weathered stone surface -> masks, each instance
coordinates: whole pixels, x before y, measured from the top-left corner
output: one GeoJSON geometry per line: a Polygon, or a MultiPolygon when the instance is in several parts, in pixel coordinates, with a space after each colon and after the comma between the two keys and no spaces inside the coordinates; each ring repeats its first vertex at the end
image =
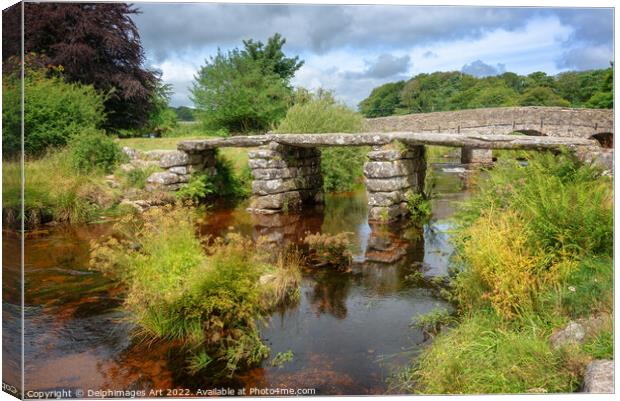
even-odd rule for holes
{"type": "Polygon", "coordinates": [[[492,149],[477,149],[467,148],[463,147],[465,148],[461,148],[461,163],[466,164],[471,164],[469,163],[478,164],[492,164],[493,162],[492,149]]]}
{"type": "Polygon", "coordinates": [[[366,178],[366,187],[369,192],[390,192],[400,190],[408,189],[417,185],[417,175],[409,175],[407,176],[397,177],[382,179],[366,178]]]}
{"type": "Polygon", "coordinates": [[[296,209],[302,204],[302,194],[298,191],[287,192],[255,197],[250,206],[251,209],[273,209],[271,210],[280,209],[296,209]]]}
{"type": "Polygon", "coordinates": [[[188,170],[187,166],[176,166],[168,169],[169,172],[177,174],[182,175],[188,174],[188,170]]]}
{"type": "Polygon", "coordinates": [[[390,192],[368,192],[368,206],[389,206],[400,203],[405,200],[404,191],[394,191],[390,192]]]}
{"type": "Polygon", "coordinates": [[[578,344],[582,343],[586,335],[586,331],[583,325],[577,322],[572,321],[567,324],[566,327],[553,333],[550,338],[551,343],[554,348],[557,349],[565,345],[572,343],[578,344]]]}
{"type": "Polygon", "coordinates": [[[122,147],[122,151],[129,159],[130,160],[138,159],[141,156],[139,151],[135,149],[128,147],[122,147]]]}
{"type": "Polygon", "coordinates": [[[321,187],[322,183],[322,176],[308,176],[306,177],[299,177],[288,179],[260,180],[253,181],[252,186],[252,192],[256,195],[265,195],[297,190],[317,188],[321,187]]]}
{"type": "Polygon", "coordinates": [[[178,175],[173,173],[167,172],[156,172],[152,174],[147,178],[147,183],[162,185],[167,185],[179,183],[180,179],[178,175]]]}
{"type": "Polygon", "coordinates": [[[304,159],[291,159],[287,160],[281,159],[249,159],[248,164],[251,169],[261,169],[278,168],[297,167],[301,167],[306,166],[311,167],[320,165],[320,159],[314,158],[308,158],[304,159]]]}
{"type": "Polygon", "coordinates": [[[404,176],[412,174],[415,172],[414,163],[409,160],[396,160],[392,161],[370,161],[365,163],[363,169],[364,175],[368,178],[387,178],[404,176]]]}
{"type": "Polygon", "coordinates": [[[294,167],[275,169],[277,168],[263,169],[253,169],[252,172],[254,179],[259,180],[269,180],[281,178],[292,178],[302,176],[316,175],[320,174],[320,164],[310,166],[294,167]]]}
{"type": "Polygon", "coordinates": [[[415,146],[407,149],[385,149],[381,147],[373,150],[367,154],[369,159],[375,161],[392,161],[404,159],[418,159],[424,157],[424,147],[419,146],[415,146]]]}
{"type": "Polygon", "coordinates": [[[203,159],[203,155],[194,154],[190,154],[183,152],[179,151],[175,151],[162,155],[160,159],[159,165],[163,168],[167,168],[177,166],[181,166],[200,163],[203,159]]]}
{"type": "Polygon", "coordinates": [[[610,360],[595,360],[587,365],[584,377],[583,391],[589,393],[614,393],[614,361],[610,360]]]}
{"type": "Polygon", "coordinates": [[[152,160],[159,161],[164,155],[176,152],[177,151],[171,150],[151,150],[142,153],[142,157],[146,160],[152,160]]]}
{"type": "Polygon", "coordinates": [[[385,222],[391,221],[399,218],[407,214],[408,212],[405,202],[400,204],[389,206],[388,207],[374,206],[369,208],[369,214],[368,218],[372,221],[385,222]]]}
{"type": "Polygon", "coordinates": [[[579,137],[586,138],[595,133],[614,132],[613,123],[613,110],[571,109],[556,107],[534,107],[518,107],[486,108],[445,112],[419,113],[401,116],[394,116],[366,119],[364,128],[369,131],[389,132],[394,131],[439,132],[462,134],[474,133],[481,134],[509,134],[515,131],[524,131],[553,136],[579,137]]]}

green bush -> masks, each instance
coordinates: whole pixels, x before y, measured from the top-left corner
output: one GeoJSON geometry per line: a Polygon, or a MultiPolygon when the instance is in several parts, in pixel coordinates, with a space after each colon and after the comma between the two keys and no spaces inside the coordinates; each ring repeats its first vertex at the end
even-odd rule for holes
{"type": "MultiPolygon", "coordinates": [[[[349,133],[360,132],[363,127],[363,119],[361,115],[340,104],[336,103],[330,92],[320,91],[317,95],[310,95],[308,99],[291,107],[278,127],[276,131],[282,133],[349,133]]],[[[367,147],[349,148],[351,147],[335,148],[323,148],[321,158],[321,168],[324,180],[324,189],[328,192],[339,192],[352,191],[361,181],[367,147]]]]}
{"type": "Polygon", "coordinates": [[[216,196],[220,198],[239,199],[245,198],[250,195],[251,172],[247,166],[237,175],[234,170],[234,166],[232,162],[220,154],[217,154],[215,167],[217,172],[215,176],[209,176],[202,174],[194,175],[187,184],[183,185],[176,194],[177,198],[181,200],[185,200],[197,203],[206,199],[212,196],[216,196]]]}
{"type": "Polygon", "coordinates": [[[368,149],[367,147],[342,147],[340,148],[326,148],[322,149],[321,158],[321,169],[323,177],[323,187],[326,192],[346,192],[351,191],[362,185],[363,175],[363,167],[368,149]]]}
{"type": "Polygon", "coordinates": [[[138,329],[136,335],[140,337],[167,340],[179,345],[191,371],[196,372],[213,363],[219,364],[217,371],[231,375],[240,367],[255,364],[268,356],[269,349],[260,339],[257,321],[268,316],[274,307],[286,301],[297,292],[300,279],[299,258],[284,251],[272,261],[271,254],[257,248],[251,240],[231,235],[226,240],[218,239],[205,248],[195,232],[197,213],[190,208],[167,207],[146,211],[141,218],[127,217],[116,225],[116,237],[94,244],[91,250],[91,266],[107,275],[123,281],[127,289],[125,305],[138,329]]]}
{"type": "MultiPolygon", "coordinates": [[[[65,82],[59,77],[47,77],[41,72],[28,70],[24,82],[24,146],[26,154],[33,155],[40,155],[51,148],[64,146],[72,136],[76,135],[85,130],[92,130],[100,126],[105,121],[104,106],[105,96],[99,93],[90,85],[70,84],[65,82]]],[[[20,98],[21,89],[19,79],[11,76],[3,78],[3,120],[4,128],[3,141],[4,155],[16,154],[20,149],[21,121],[20,98]]]]}
{"type": "Polygon", "coordinates": [[[584,165],[569,154],[555,155],[546,153],[533,155],[528,161],[528,166],[523,166],[515,161],[502,161],[490,172],[488,180],[484,181],[476,195],[465,205],[460,213],[460,220],[463,225],[469,225],[485,210],[503,211],[508,209],[516,211],[532,232],[532,242],[543,246],[546,252],[556,255],[562,252],[569,252],[575,254],[611,254],[613,243],[613,191],[610,178],[600,175],[600,170],[589,165],[584,165]]]}
{"type": "Polygon", "coordinates": [[[85,130],[71,138],[68,148],[71,163],[75,169],[82,173],[88,173],[98,170],[107,173],[111,173],[115,167],[123,158],[123,154],[117,143],[111,138],[101,131],[92,129],[85,130]]]}

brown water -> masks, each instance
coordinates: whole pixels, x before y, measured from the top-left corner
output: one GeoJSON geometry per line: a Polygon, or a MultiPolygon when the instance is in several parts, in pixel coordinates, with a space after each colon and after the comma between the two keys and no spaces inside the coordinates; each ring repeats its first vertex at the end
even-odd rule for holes
{"type": "MultiPolygon", "coordinates": [[[[264,234],[274,242],[298,241],[305,232],[351,232],[354,240],[354,266],[349,274],[317,269],[303,274],[300,303],[273,314],[268,324],[261,327],[261,335],[271,349],[271,355],[263,364],[225,381],[214,380],[215,371],[193,376],[184,370],[172,346],[165,344],[137,344],[131,341],[131,329],[122,310],[123,288],[87,268],[89,241],[98,239],[110,232],[110,224],[94,224],[76,227],[56,227],[29,234],[26,241],[25,348],[26,390],[76,389],[89,390],[110,389],[151,390],[181,388],[193,391],[221,386],[236,388],[312,388],[319,394],[378,394],[387,392],[386,377],[413,357],[426,339],[421,331],[410,326],[412,318],[438,308],[450,308],[437,295],[433,287],[410,279],[412,272],[421,271],[426,278],[447,275],[450,252],[447,230],[451,227],[445,219],[453,213],[455,203],[467,196],[456,173],[441,172],[444,166],[435,165],[441,194],[433,200],[434,219],[421,230],[400,226],[370,226],[367,221],[366,197],[364,191],[327,196],[326,205],[284,216],[253,216],[245,212],[244,204],[231,209],[221,208],[211,212],[207,223],[202,228],[203,234],[220,235],[233,231],[256,237],[264,234]],[[270,361],[277,353],[292,351],[294,358],[280,367],[270,365],[270,361]]],[[[19,318],[13,285],[5,282],[5,316],[5,322],[19,318]]],[[[4,235],[4,255],[18,255],[19,238],[4,235]]],[[[19,350],[6,349],[18,356],[19,350]]]]}

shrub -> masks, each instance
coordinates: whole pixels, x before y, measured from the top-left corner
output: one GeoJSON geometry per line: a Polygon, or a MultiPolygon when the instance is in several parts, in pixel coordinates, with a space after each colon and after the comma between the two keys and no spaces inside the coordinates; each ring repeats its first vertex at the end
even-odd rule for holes
{"type": "Polygon", "coordinates": [[[238,199],[246,198],[250,194],[251,172],[245,165],[239,175],[235,174],[233,163],[218,153],[216,157],[216,176],[211,176],[200,174],[194,175],[187,184],[183,185],[176,194],[178,199],[182,200],[186,200],[197,203],[206,199],[212,196],[216,196],[221,198],[238,199]]]}
{"type": "Polygon", "coordinates": [[[348,233],[343,232],[335,235],[330,235],[326,233],[307,234],[303,241],[308,247],[308,260],[314,267],[331,266],[340,269],[346,269],[351,265],[352,259],[352,255],[349,249],[350,243],[348,233]]]}
{"type": "MultiPolygon", "coordinates": [[[[363,127],[363,119],[361,115],[343,105],[336,103],[331,92],[320,91],[316,94],[307,94],[307,98],[291,107],[275,131],[282,133],[352,133],[361,131],[363,127]]],[[[362,181],[363,165],[367,151],[366,147],[350,148],[326,148],[322,150],[321,161],[321,168],[324,180],[324,189],[328,192],[338,192],[351,191],[362,181]]]]}
{"type": "Polygon", "coordinates": [[[583,164],[568,155],[539,154],[530,158],[526,167],[514,161],[503,161],[497,165],[472,199],[465,204],[459,215],[460,224],[466,226],[472,224],[484,210],[494,210],[499,211],[512,210],[517,213],[530,231],[532,243],[539,244],[550,254],[557,256],[566,252],[576,255],[592,253],[597,254],[611,254],[613,241],[613,215],[612,202],[613,192],[610,179],[602,176],[597,168],[583,164]]]}
{"type": "Polygon", "coordinates": [[[460,233],[459,258],[464,265],[463,269],[456,277],[453,283],[455,299],[463,310],[472,310],[490,303],[498,315],[508,318],[520,316],[533,310],[535,303],[535,296],[541,289],[546,278],[545,259],[539,249],[530,249],[528,245],[528,232],[518,217],[512,212],[505,211],[503,214],[493,213],[481,217],[465,230],[460,233]]]}
{"type": "Polygon", "coordinates": [[[304,103],[293,105],[287,112],[285,117],[278,126],[276,131],[282,133],[346,133],[361,132],[363,125],[363,120],[362,116],[345,106],[337,103],[332,99],[328,97],[322,98],[315,98],[304,103]]]}
{"type": "Polygon", "coordinates": [[[236,235],[217,239],[204,248],[195,231],[196,212],[190,208],[168,207],[146,211],[141,220],[134,217],[126,218],[116,225],[116,236],[101,243],[93,243],[91,249],[91,267],[125,282],[128,290],[125,305],[139,329],[135,335],[156,339],[174,341],[181,345],[190,369],[197,371],[212,363],[219,363],[223,373],[232,374],[241,366],[258,363],[268,355],[269,348],[261,342],[257,326],[257,319],[266,317],[273,308],[296,291],[299,284],[299,265],[292,265],[298,258],[286,256],[283,250],[279,258],[285,265],[270,262],[271,255],[256,248],[251,241],[236,235]]]}
{"type": "Polygon", "coordinates": [[[410,215],[410,218],[413,223],[417,225],[422,225],[429,221],[432,214],[432,208],[431,201],[423,194],[416,193],[412,192],[407,192],[406,197],[407,209],[410,215]]]}
{"type": "MultiPolygon", "coordinates": [[[[71,137],[85,131],[91,131],[100,126],[105,120],[104,107],[105,96],[100,94],[90,85],[71,84],[64,82],[62,78],[56,77],[46,77],[43,72],[27,70],[24,82],[24,146],[26,154],[33,155],[40,155],[50,148],[65,146],[71,137]]],[[[21,119],[21,109],[19,103],[21,88],[17,77],[6,77],[3,81],[3,120],[5,133],[3,137],[3,146],[5,155],[15,154],[20,151],[21,119]]]]}
{"type": "Polygon", "coordinates": [[[362,184],[363,174],[363,165],[366,159],[367,147],[349,147],[335,148],[322,148],[321,157],[321,170],[323,178],[323,187],[326,192],[345,192],[352,191],[362,184]]]}
{"type": "Polygon", "coordinates": [[[107,173],[112,172],[115,167],[123,158],[123,154],[118,144],[111,138],[106,135],[101,131],[93,130],[86,130],[71,138],[68,148],[72,166],[81,173],[88,173],[97,170],[107,173]]]}

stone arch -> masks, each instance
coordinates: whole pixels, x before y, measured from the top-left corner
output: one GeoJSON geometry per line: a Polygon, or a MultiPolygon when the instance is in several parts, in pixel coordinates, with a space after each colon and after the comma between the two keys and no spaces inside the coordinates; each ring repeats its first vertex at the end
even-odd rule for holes
{"type": "Polygon", "coordinates": [[[592,139],[597,141],[603,148],[612,149],[614,145],[614,142],[613,133],[609,132],[601,132],[590,136],[589,139],[592,139]]]}

